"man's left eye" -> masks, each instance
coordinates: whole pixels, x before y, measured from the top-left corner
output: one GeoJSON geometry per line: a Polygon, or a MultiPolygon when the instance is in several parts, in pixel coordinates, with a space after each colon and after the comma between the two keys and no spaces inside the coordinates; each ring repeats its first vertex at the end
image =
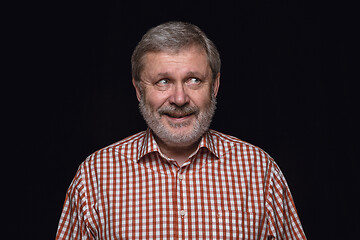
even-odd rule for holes
{"type": "Polygon", "coordinates": [[[189,83],[192,84],[198,84],[202,81],[200,79],[196,78],[192,77],[194,78],[189,78],[189,83]]]}

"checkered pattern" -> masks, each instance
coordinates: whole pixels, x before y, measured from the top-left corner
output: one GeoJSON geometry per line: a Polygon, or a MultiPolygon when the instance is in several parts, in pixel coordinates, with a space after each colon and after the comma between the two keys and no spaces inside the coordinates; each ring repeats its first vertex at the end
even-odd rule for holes
{"type": "Polygon", "coordinates": [[[56,239],[257,239],[306,239],[287,184],[279,168],[267,153],[252,145],[230,136],[211,130],[204,135],[196,152],[190,156],[187,162],[181,167],[161,153],[153,137],[150,129],[127,138],[92,154],[82,163],[67,193],[63,210],[58,228],[56,239]]]}

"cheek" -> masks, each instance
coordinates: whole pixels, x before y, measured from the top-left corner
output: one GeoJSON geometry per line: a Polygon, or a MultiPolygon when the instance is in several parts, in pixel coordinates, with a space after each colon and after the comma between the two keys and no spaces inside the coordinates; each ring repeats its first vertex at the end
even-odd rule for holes
{"type": "Polygon", "coordinates": [[[201,94],[194,95],[192,99],[195,105],[200,108],[204,108],[208,107],[211,101],[211,97],[209,93],[210,92],[203,92],[205,93],[201,94]]]}
{"type": "Polygon", "coordinates": [[[149,92],[144,96],[147,104],[148,105],[154,110],[156,110],[160,107],[163,106],[167,99],[166,95],[165,95],[161,93],[149,92]]]}

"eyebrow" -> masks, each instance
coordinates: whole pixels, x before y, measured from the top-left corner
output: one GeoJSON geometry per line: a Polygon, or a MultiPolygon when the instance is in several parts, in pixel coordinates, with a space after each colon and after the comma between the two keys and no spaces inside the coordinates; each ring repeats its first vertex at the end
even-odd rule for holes
{"type": "MultiPolygon", "coordinates": [[[[187,78],[188,77],[193,76],[199,77],[203,79],[206,79],[204,78],[208,77],[209,74],[207,72],[206,75],[204,75],[200,73],[195,71],[196,72],[192,71],[190,71],[186,73],[187,78]]],[[[172,75],[168,72],[160,72],[162,73],[158,73],[157,76],[161,78],[163,78],[171,76],[172,75]]]]}
{"type": "Polygon", "coordinates": [[[187,76],[198,76],[203,79],[205,79],[208,75],[208,73],[207,73],[204,75],[198,72],[193,72],[191,71],[187,73],[187,76]]]}

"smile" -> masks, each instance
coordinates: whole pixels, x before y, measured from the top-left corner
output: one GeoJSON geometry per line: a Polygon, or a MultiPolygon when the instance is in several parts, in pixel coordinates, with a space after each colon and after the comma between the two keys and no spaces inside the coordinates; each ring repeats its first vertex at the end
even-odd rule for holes
{"type": "Polygon", "coordinates": [[[181,114],[164,114],[164,116],[170,126],[176,128],[185,127],[190,125],[191,124],[191,120],[194,115],[195,114],[191,113],[189,114],[185,114],[187,115],[181,114]]]}
{"type": "Polygon", "coordinates": [[[185,118],[193,114],[193,113],[184,114],[182,113],[166,113],[163,115],[165,115],[171,118],[175,118],[179,119],[181,118],[185,118]]]}

